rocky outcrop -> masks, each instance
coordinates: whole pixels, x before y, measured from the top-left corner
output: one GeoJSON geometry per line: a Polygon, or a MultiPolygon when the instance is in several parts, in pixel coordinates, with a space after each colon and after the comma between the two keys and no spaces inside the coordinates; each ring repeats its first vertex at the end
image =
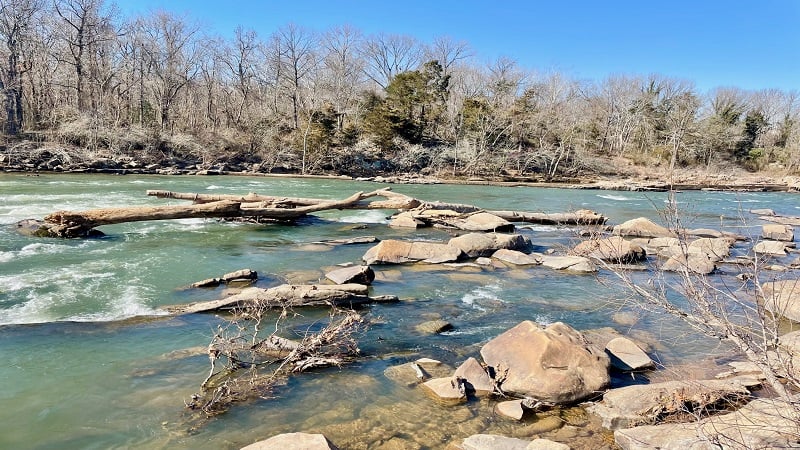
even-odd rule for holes
{"type": "Polygon", "coordinates": [[[741,449],[797,448],[799,416],[795,406],[785,401],[777,399],[756,399],[734,412],[728,414],[712,416],[693,423],[653,425],[615,430],[614,437],[616,442],[623,450],[647,450],[651,449],[674,450],[691,450],[741,449]]]}
{"type": "Polygon", "coordinates": [[[368,266],[363,265],[359,266],[352,266],[334,270],[325,274],[325,277],[337,284],[358,283],[356,284],[370,285],[374,281],[375,275],[374,271],[368,266]]]}
{"type": "Polygon", "coordinates": [[[632,237],[676,237],[674,232],[662,226],[657,224],[646,218],[641,217],[639,218],[633,219],[613,227],[613,234],[621,236],[632,237]]]}
{"type": "Polygon", "coordinates": [[[447,244],[428,242],[418,242],[395,240],[384,240],[367,251],[362,258],[367,265],[376,264],[397,264],[415,262],[439,263],[456,261],[462,256],[463,252],[458,248],[447,244]]]}
{"type": "Polygon", "coordinates": [[[800,322],[800,280],[796,279],[784,280],[762,283],[763,301],[764,307],[772,313],[786,318],[796,322],[800,322]]]}
{"type": "Polygon", "coordinates": [[[607,356],[594,351],[580,333],[569,326],[559,322],[544,328],[531,321],[524,321],[485,344],[480,351],[485,363],[493,368],[497,379],[502,380],[501,388],[504,392],[523,397],[531,397],[543,401],[555,403],[571,403],[591,397],[607,386],[610,380],[608,373],[609,361],[607,356]]]}
{"type": "Polygon", "coordinates": [[[491,256],[496,251],[500,249],[506,249],[522,251],[526,249],[530,246],[530,242],[528,238],[518,234],[480,233],[471,233],[453,238],[447,244],[458,249],[471,258],[491,256]]]}
{"type": "Polygon", "coordinates": [[[749,397],[749,391],[743,382],[735,378],[723,380],[671,381],[647,385],[633,385],[607,391],[604,395],[602,402],[589,406],[588,411],[600,417],[604,427],[612,430],[646,424],[653,424],[664,420],[668,417],[680,414],[702,413],[720,403],[733,404],[749,397]]]}
{"type": "Polygon", "coordinates": [[[579,244],[573,249],[573,253],[579,256],[594,258],[607,262],[627,264],[640,261],[646,259],[646,252],[642,247],[619,236],[610,237],[610,238],[585,241],[579,244]]]}
{"type": "Polygon", "coordinates": [[[268,439],[251,444],[242,448],[241,450],[337,450],[339,449],[322,434],[294,433],[287,433],[278,435],[268,439]]]}

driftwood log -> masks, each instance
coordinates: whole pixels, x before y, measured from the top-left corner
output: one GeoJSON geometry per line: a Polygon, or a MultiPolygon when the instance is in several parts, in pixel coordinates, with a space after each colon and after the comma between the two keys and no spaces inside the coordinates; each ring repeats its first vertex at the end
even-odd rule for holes
{"type": "MultiPolygon", "coordinates": [[[[248,217],[274,221],[292,221],[316,212],[339,209],[390,209],[421,214],[427,211],[446,211],[465,216],[484,211],[476,206],[463,204],[424,201],[383,188],[369,193],[358,192],[344,199],[322,199],[267,196],[251,193],[243,196],[188,193],[154,190],[147,191],[147,195],[161,198],[189,200],[194,203],[187,205],[143,206],[94,209],[77,212],[59,211],[46,216],[43,221],[32,219],[19,222],[16,229],[25,234],[47,237],[86,237],[98,232],[94,228],[104,225],[141,221],[192,218],[227,218],[248,217]],[[383,196],[383,200],[365,200],[383,196]]],[[[607,219],[601,214],[585,210],[566,213],[546,213],[490,210],[485,211],[511,222],[523,222],[541,224],[595,225],[605,223],[607,219]]]]}
{"type": "Polygon", "coordinates": [[[327,285],[295,285],[285,284],[267,289],[254,287],[243,289],[240,293],[216,300],[179,305],[172,305],[162,308],[171,314],[178,315],[194,313],[230,310],[265,309],[306,307],[334,306],[351,308],[371,303],[398,301],[397,297],[391,296],[369,297],[367,286],[359,284],[327,285]]]}

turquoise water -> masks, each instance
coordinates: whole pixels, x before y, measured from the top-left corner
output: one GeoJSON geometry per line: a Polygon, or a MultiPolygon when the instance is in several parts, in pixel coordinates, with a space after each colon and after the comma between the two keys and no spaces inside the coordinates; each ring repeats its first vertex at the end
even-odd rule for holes
{"type": "MultiPolygon", "coordinates": [[[[398,304],[372,306],[364,312],[375,323],[359,340],[365,358],[350,366],[296,376],[275,392],[276,398],[246,403],[194,430],[182,403],[203,381],[209,362],[202,352],[222,318],[212,315],[163,317],[159,306],[218,298],[220,290],[187,289],[192,282],[243,268],[258,270],[262,287],[286,281],[322,279],[326,267],[359,260],[370,245],[340,246],[324,252],[305,244],[321,240],[368,235],[443,240],[451,236],[443,230],[400,230],[386,227],[388,211],[327,211],[294,226],[221,223],[215,220],[192,219],[103,226],[106,238],[62,241],[17,235],[12,224],[25,218],[39,218],[58,209],[80,210],[108,206],[177,204],[186,202],[145,197],[147,188],[180,191],[338,198],[383,187],[379,184],[334,180],[240,177],[190,177],[0,174],[0,350],[4,364],[0,365],[0,448],[236,448],[280,432],[321,430],[346,448],[376,448],[392,439],[413,442],[419,448],[443,448],[449,441],[480,432],[525,436],[525,424],[511,424],[491,416],[486,400],[455,409],[437,406],[417,390],[396,384],[382,374],[387,367],[425,356],[454,365],[477,353],[482,343],[526,318],[543,323],[563,321],[580,330],[608,326],[649,338],[664,364],[678,364],[717,350],[716,345],[693,335],[680,324],[658,315],[642,315],[635,327],[619,325],[612,320],[614,313],[630,311],[619,301],[625,294],[601,282],[613,280],[606,272],[595,276],[561,274],[542,267],[523,269],[425,269],[418,266],[376,267],[384,275],[373,285],[373,295],[396,294],[404,300],[398,304]],[[455,330],[436,336],[420,336],[413,327],[435,316],[453,323],[455,330]]],[[[638,216],[658,217],[655,207],[664,207],[665,194],[516,187],[410,185],[392,187],[397,191],[424,199],[468,203],[491,209],[556,212],[586,207],[606,214],[614,224],[638,216]]],[[[757,224],[746,210],[769,207],[785,215],[800,215],[800,203],[795,194],[687,192],[677,195],[688,225],[755,234],[757,224]]],[[[568,247],[579,240],[571,227],[533,226],[522,229],[540,249],[568,247]]],[[[288,325],[301,331],[324,317],[325,311],[307,311],[288,325]]]]}

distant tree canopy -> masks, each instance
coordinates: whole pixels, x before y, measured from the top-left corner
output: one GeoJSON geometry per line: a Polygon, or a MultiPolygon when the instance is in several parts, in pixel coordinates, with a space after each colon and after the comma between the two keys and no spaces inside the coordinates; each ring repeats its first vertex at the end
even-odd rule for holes
{"type": "Polygon", "coordinates": [[[620,156],[641,164],[675,166],[733,163],[756,169],[772,164],[791,172],[800,171],[800,95],[797,91],[718,89],[702,94],[689,82],[662,76],[615,76],[596,81],[573,80],[563,74],[525,71],[512,59],[499,58],[487,64],[477,62],[466,43],[442,37],[427,45],[410,36],[384,34],[366,35],[348,26],[319,32],[290,24],[267,35],[238,28],[229,39],[207,34],[191,20],[162,10],[125,19],[105,0],[0,0],[0,82],[2,131],[6,139],[33,139],[75,145],[116,158],[132,152],[188,153],[208,164],[232,152],[269,166],[286,163],[304,171],[347,170],[357,163],[400,170],[448,170],[463,174],[508,172],[557,176],[604,169],[594,161],[620,156]]]}

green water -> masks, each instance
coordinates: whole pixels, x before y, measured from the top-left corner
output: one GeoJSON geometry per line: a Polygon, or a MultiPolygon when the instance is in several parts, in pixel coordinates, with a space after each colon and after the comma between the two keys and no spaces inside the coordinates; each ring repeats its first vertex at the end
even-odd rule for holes
{"type": "MultiPolygon", "coordinates": [[[[220,318],[211,314],[172,318],[159,315],[158,306],[217,298],[221,291],[186,288],[193,282],[243,268],[258,270],[262,287],[287,280],[320,280],[325,266],[358,261],[369,245],[340,246],[324,252],[306,245],[319,240],[363,236],[446,240],[451,236],[442,230],[401,231],[386,226],[387,211],[328,211],[294,226],[238,224],[196,219],[103,226],[106,238],[83,240],[60,240],[23,237],[14,231],[13,223],[62,209],[77,210],[110,206],[179,203],[144,196],[145,189],[336,198],[381,187],[373,183],[285,178],[41,175],[0,174],[0,377],[0,448],[236,448],[284,431],[323,432],[345,448],[376,448],[391,444],[415,448],[444,448],[450,441],[484,431],[527,438],[536,422],[516,424],[494,417],[487,399],[456,407],[437,406],[418,390],[393,382],[383,375],[385,368],[421,357],[434,357],[454,366],[477,353],[481,344],[525,318],[544,323],[563,321],[580,330],[608,326],[647,338],[664,364],[678,364],[718,350],[714,343],[699,339],[675,321],[656,315],[643,315],[634,327],[615,324],[613,314],[628,311],[618,300],[624,295],[600,281],[612,279],[605,272],[595,276],[561,274],[545,268],[421,270],[419,266],[375,267],[386,276],[373,285],[373,295],[392,294],[404,299],[398,304],[372,306],[364,312],[375,323],[358,342],[365,358],[350,366],[297,376],[275,391],[276,398],[246,403],[192,431],[182,404],[204,379],[209,362],[202,353],[183,350],[206,346],[220,318]],[[435,316],[454,324],[456,330],[435,336],[421,336],[413,327],[435,316]]],[[[396,191],[426,199],[476,204],[484,208],[555,212],[586,207],[606,214],[614,224],[642,215],[657,219],[656,207],[664,206],[665,194],[552,189],[428,185],[394,187],[396,191]]],[[[771,208],[785,215],[800,215],[800,203],[794,194],[688,192],[677,195],[690,225],[752,234],[758,224],[745,212],[751,208],[771,208]],[[741,216],[751,219],[744,228],[741,216]]],[[[541,250],[574,244],[579,240],[571,227],[534,226],[522,229],[541,250]]],[[[309,311],[291,321],[290,326],[302,330],[324,317],[325,311],[309,311]]],[[[596,445],[598,437],[589,432],[570,438],[576,447],[596,445]]]]}

